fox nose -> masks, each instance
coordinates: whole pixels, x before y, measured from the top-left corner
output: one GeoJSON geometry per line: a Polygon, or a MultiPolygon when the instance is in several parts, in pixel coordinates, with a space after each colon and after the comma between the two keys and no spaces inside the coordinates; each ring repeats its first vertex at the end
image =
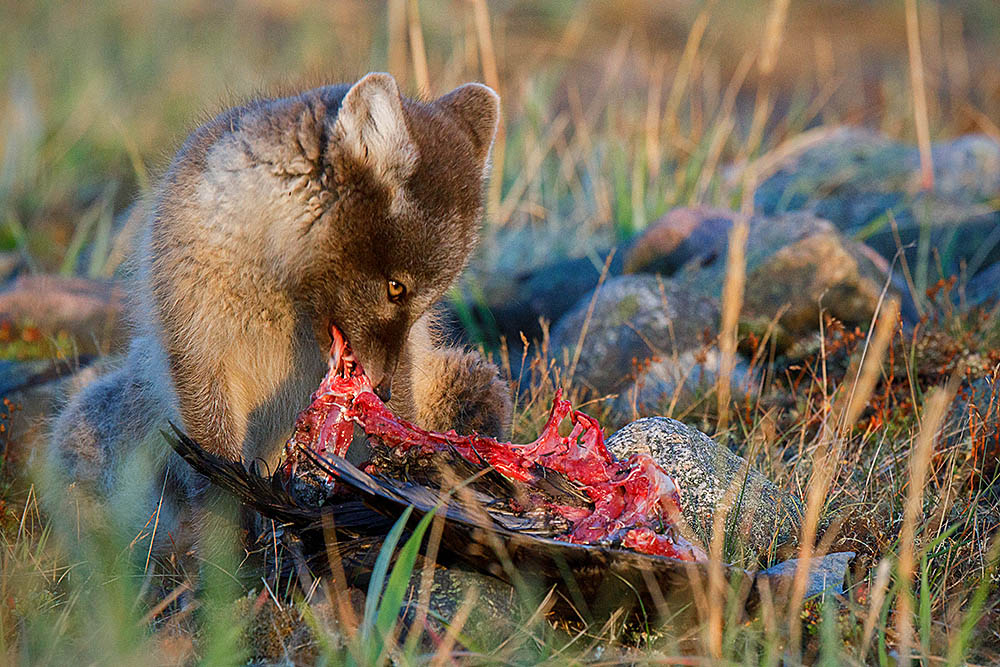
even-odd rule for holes
{"type": "Polygon", "coordinates": [[[383,402],[388,403],[391,398],[391,381],[388,377],[384,377],[374,389],[374,392],[383,402]]]}

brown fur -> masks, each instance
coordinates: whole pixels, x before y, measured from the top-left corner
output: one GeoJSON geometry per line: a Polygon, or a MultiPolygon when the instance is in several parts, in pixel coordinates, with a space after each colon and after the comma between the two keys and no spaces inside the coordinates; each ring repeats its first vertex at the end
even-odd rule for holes
{"type": "MultiPolygon", "coordinates": [[[[64,410],[55,427],[51,452],[70,477],[110,493],[133,457],[151,461],[130,476],[148,475],[154,500],[164,479],[179,502],[204,494],[179,460],[167,457],[156,433],[170,419],[181,423],[188,434],[213,453],[232,459],[275,461],[295,419],[325,371],[331,321],[343,331],[375,383],[392,389],[391,408],[425,427],[500,435],[510,422],[510,393],[495,367],[476,354],[437,346],[429,321],[433,307],[464,268],[476,242],[484,177],[498,114],[496,95],[483,85],[469,84],[427,104],[402,98],[391,76],[373,73],[352,86],[328,86],[283,99],[258,101],[226,111],[194,132],[179,151],[156,192],[140,238],[137,292],[140,306],[135,340],[123,367],[90,383],[64,410]],[[405,297],[397,303],[386,296],[389,279],[406,285],[405,297]]],[[[137,507],[140,522],[156,504],[137,507]]]]}

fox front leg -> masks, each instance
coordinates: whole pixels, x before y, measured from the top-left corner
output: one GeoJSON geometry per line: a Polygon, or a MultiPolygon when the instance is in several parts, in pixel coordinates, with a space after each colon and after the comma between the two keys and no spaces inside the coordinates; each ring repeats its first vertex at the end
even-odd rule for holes
{"type": "Polygon", "coordinates": [[[498,438],[508,437],[512,416],[512,403],[510,385],[501,376],[499,368],[477,352],[455,347],[437,347],[431,336],[429,322],[425,319],[414,325],[410,340],[412,396],[416,423],[427,430],[444,431],[454,429],[461,434],[477,433],[498,438]]]}

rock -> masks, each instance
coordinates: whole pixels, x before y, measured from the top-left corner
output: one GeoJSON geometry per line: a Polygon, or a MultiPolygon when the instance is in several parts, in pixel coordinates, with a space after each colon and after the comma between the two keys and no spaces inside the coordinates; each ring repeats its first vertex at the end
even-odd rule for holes
{"type": "MultiPolygon", "coordinates": [[[[599,396],[617,393],[613,417],[631,417],[663,411],[677,397],[676,407],[685,407],[715,384],[719,355],[712,341],[718,326],[718,305],[725,279],[728,232],[737,214],[713,209],[677,209],[657,223],[659,230],[637,240],[625,262],[628,268],[672,270],[682,258],[687,261],[671,280],[642,274],[628,275],[606,281],[597,296],[572,381],[585,384],[599,396]]],[[[867,326],[876,307],[889,269],[888,262],[862,244],[848,240],[828,222],[806,213],[794,213],[775,218],[752,217],[747,250],[747,278],[741,324],[761,336],[780,312],[776,338],[783,348],[819,328],[821,307],[847,324],[867,326]]],[[[591,295],[586,295],[553,328],[549,349],[565,372],[571,367],[576,345],[591,305],[591,295]]],[[[738,360],[732,386],[738,391],[746,385],[746,364],[738,360]]]]}
{"type": "MultiPolygon", "coordinates": [[[[619,394],[613,405],[612,421],[627,422],[646,415],[671,414],[670,408],[687,407],[700,398],[708,397],[714,389],[721,357],[716,347],[703,350],[688,350],[675,357],[661,358],[651,361],[642,369],[633,383],[619,394]]],[[[731,387],[734,397],[745,396],[749,388],[749,365],[739,357],[732,373],[731,387]]]]}
{"type": "Polygon", "coordinates": [[[31,382],[32,378],[44,376],[52,366],[52,360],[42,359],[38,360],[16,361],[12,360],[0,360],[0,396],[6,396],[29,384],[36,384],[31,382]]]}
{"type": "Polygon", "coordinates": [[[921,192],[919,151],[916,147],[901,144],[870,130],[844,127],[833,130],[818,130],[798,138],[799,146],[784,153],[776,163],[755,165],[762,172],[755,196],[756,211],[770,216],[803,208],[833,222],[843,233],[865,242],[890,261],[899,247],[913,246],[904,250],[912,272],[925,264],[929,284],[938,278],[933,248],[939,253],[945,275],[958,275],[964,262],[974,275],[981,267],[1000,261],[1000,213],[993,202],[1000,194],[1000,143],[986,136],[970,135],[932,146],[935,182],[932,191],[921,192]],[[889,211],[898,228],[898,242],[891,226],[889,211]]]}
{"type": "MultiPolygon", "coordinates": [[[[453,317],[477,329],[481,339],[488,344],[496,345],[502,335],[512,348],[520,349],[520,335],[522,331],[528,340],[542,339],[541,317],[552,324],[575,305],[579,299],[593,290],[599,282],[608,253],[604,251],[593,258],[584,257],[559,261],[530,271],[512,276],[493,275],[482,280],[483,290],[478,299],[468,294],[460,305],[452,304],[453,317]],[[456,310],[465,311],[465,317],[461,316],[456,310]]],[[[624,264],[624,253],[616,252],[608,271],[609,277],[620,275],[624,264]]]]}
{"type": "Polygon", "coordinates": [[[1000,261],[977,274],[969,281],[966,287],[966,298],[970,304],[989,306],[1000,300],[1000,261]]]}
{"type": "MultiPolygon", "coordinates": [[[[849,564],[856,554],[849,552],[838,552],[811,559],[804,596],[805,599],[825,593],[844,595],[843,586],[849,564]]],[[[783,601],[791,591],[796,572],[801,559],[794,558],[782,562],[758,573],[755,580],[758,585],[762,585],[766,582],[772,589],[771,600],[783,601]]]]}
{"type": "Polygon", "coordinates": [[[231,610],[234,622],[239,629],[241,648],[247,653],[243,657],[249,664],[268,665],[314,664],[323,648],[345,649],[347,641],[336,622],[336,605],[326,599],[306,605],[287,604],[279,607],[270,597],[258,602],[258,591],[252,591],[248,595],[234,601],[231,610]],[[303,610],[307,605],[309,610],[310,623],[303,610]]]}
{"type": "MultiPolygon", "coordinates": [[[[426,620],[427,627],[440,636],[444,635],[448,624],[454,620],[467,597],[471,597],[474,602],[462,631],[463,635],[473,641],[476,647],[494,647],[514,632],[525,615],[514,587],[494,576],[476,571],[450,557],[442,550],[446,565],[439,562],[430,565],[432,572],[427,601],[429,611],[426,620]]],[[[382,546],[380,541],[345,549],[342,563],[348,583],[362,590],[368,590],[371,584],[370,576],[382,546]]],[[[424,570],[429,566],[423,555],[417,555],[398,614],[403,628],[410,628],[419,616],[424,570]]],[[[434,646],[429,644],[426,649],[433,650],[434,646]]],[[[535,608],[525,610],[530,614],[535,608]]]]}
{"type": "Polygon", "coordinates": [[[711,533],[715,511],[727,511],[727,525],[736,529],[738,537],[749,550],[758,554],[768,553],[791,540],[798,533],[802,511],[801,503],[792,495],[782,491],[743,459],[699,431],[673,419],[654,417],[635,421],[615,433],[606,444],[617,458],[625,458],[636,452],[648,453],[680,484],[683,516],[694,532],[706,544],[711,533]]]}
{"type": "Polygon", "coordinates": [[[874,312],[886,277],[859,245],[843,237],[828,222],[807,216],[790,215],[759,226],[753,231],[755,237],[750,247],[755,255],[760,255],[762,262],[749,266],[744,301],[744,311],[748,318],[769,321],[783,307],[787,307],[778,322],[789,334],[800,335],[815,330],[819,325],[819,310],[824,307],[835,317],[847,323],[868,324],[874,312]],[[780,248],[771,255],[768,248],[780,248]]]}
{"type": "Polygon", "coordinates": [[[127,328],[123,314],[124,293],[114,282],[43,275],[21,277],[7,290],[0,293],[0,317],[18,322],[30,322],[47,334],[54,335],[64,330],[73,337],[80,355],[119,349],[127,341],[127,328]]]}
{"type": "Polygon", "coordinates": [[[690,262],[709,263],[725,255],[728,244],[728,235],[733,223],[733,211],[704,207],[673,209],[652,224],[636,237],[625,252],[624,269],[626,273],[656,273],[671,275],[690,262]]]}
{"type": "Polygon", "coordinates": [[[0,400],[6,401],[0,405],[0,419],[6,428],[0,433],[0,452],[4,452],[7,458],[16,465],[27,463],[35,451],[41,447],[48,436],[48,429],[58,409],[69,397],[102,372],[113,359],[102,360],[82,368],[77,361],[72,362],[52,360],[18,361],[0,361],[0,400]]]}
{"type": "MultiPolygon", "coordinates": [[[[751,218],[746,254],[747,269],[742,321],[759,335],[779,313],[779,341],[788,343],[819,328],[820,305],[830,314],[848,324],[868,325],[874,312],[887,276],[888,264],[861,244],[847,239],[829,222],[807,213],[793,213],[773,218],[751,218]]],[[[713,262],[687,266],[674,277],[683,290],[713,298],[720,298],[725,279],[726,263],[724,254],[713,262]]]]}
{"type": "MultiPolygon", "coordinates": [[[[435,565],[428,604],[430,612],[427,617],[427,625],[442,636],[468,596],[474,603],[462,631],[463,635],[473,641],[473,646],[489,649],[495,647],[510,636],[519,627],[518,623],[522,616],[517,594],[512,586],[494,577],[457,566],[445,567],[435,565]]],[[[424,561],[421,557],[417,562],[403,606],[403,614],[406,622],[413,622],[419,610],[419,589],[424,561]]]]}
{"type": "Polygon", "coordinates": [[[5,285],[17,276],[24,268],[24,259],[22,255],[19,251],[0,251],[0,285],[5,285]]]}
{"type": "Polygon", "coordinates": [[[1000,464],[1000,384],[998,375],[994,372],[986,372],[973,375],[962,382],[953,400],[948,414],[947,439],[949,443],[975,451],[978,462],[976,476],[981,480],[996,479],[995,474],[1000,464]]]}
{"type": "Polygon", "coordinates": [[[550,340],[550,352],[564,370],[563,381],[572,365],[580,335],[586,322],[586,330],[572,379],[574,384],[581,383],[600,395],[618,392],[635,379],[635,360],[659,359],[668,365],[677,355],[678,365],[675,370],[682,375],[691,370],[694,359],[693,352],[706,347],[704,341],[711,338],[718,321],[718,312],[710,298],[692,295],[669,280],[649,275],[627,275],[609,280],[598,290],[590,319],[586,321],[591,307],[592,295],[584,296],[553,328],[550,340]]]}

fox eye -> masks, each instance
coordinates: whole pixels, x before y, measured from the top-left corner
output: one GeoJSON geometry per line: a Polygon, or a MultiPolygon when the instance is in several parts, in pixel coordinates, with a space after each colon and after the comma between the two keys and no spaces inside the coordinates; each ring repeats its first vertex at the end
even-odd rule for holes
{"type": "Polygon", "coordinates": [[[395,280],[389,280],[387,284],[387,292],[389,300],[395,303],[401,302],[407,293],[407,289],[405,285],[395,280]]]}

